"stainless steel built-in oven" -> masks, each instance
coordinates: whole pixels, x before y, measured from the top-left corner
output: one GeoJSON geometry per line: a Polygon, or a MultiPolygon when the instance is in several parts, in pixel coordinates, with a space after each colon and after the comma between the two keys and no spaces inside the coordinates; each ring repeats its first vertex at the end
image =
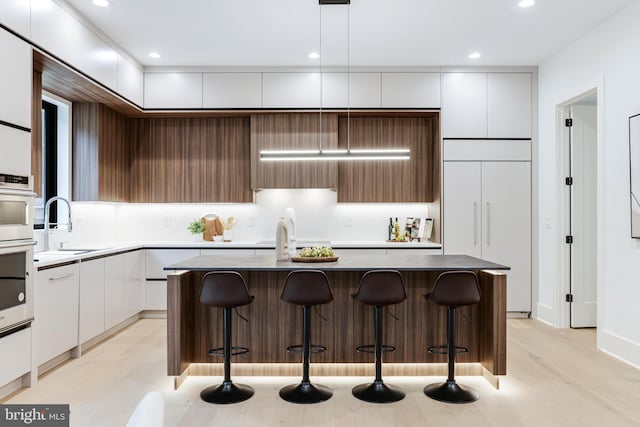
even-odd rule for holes
{"type": "Polygon", "coordinates": [[[33,186],[31,177],[0,174],[0,241],[24,240],[33,238],[33,207],[35,195],[32,190],[33,186]]]}
{"type": "Polygon", "coordinates": [[[20,325],[30,322],[33,318],[33,288],[32,284],[33,266],[33,240],[28,240],[8,242],[0,242],[0,333],[20,325]]]}
{"type": "Polygon", "coordinates": [[[0,334],[21,325],[29,323],[33,318],[33,290],[32,283],[34,251],[33,230],[33,208],[35,196],[33,189],[32,177],[26,176],[19,176],[0,173],[0,334]]]}

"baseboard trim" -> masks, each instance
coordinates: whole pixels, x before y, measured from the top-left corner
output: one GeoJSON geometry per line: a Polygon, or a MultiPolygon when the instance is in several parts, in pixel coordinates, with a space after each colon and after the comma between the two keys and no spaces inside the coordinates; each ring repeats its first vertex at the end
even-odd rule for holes
{"type": "Polygon", "coordinates": [[[145,310],[140,313],[140,318],[143,319],[166,319],[167,317],[167,311],[165,310],[145,310]]]}
{"type": "Polygon", "coordinates": [[[6,384],[0,388],[0,403],[3,403],[10,399],[19,391],[23,388],[23,381],[22,377],[20,377],[6,384]]]}
{"type": "Polygon", "coordinates": [[[602,331],[598,330],[598,347],[604,352],[621,361],[638,369],[640,369],[640,344],[606,331],[602,331]]]}
{"type": "Polygon", "coordinates": [[[105,341],[128,327],[140,319],[141,315],[138,313],[123,321],[115,325],[111,328],[105,331],[99,335],[88,340],[81,345],[81,354],[91,349],[97,345],[105,341]]]}
{"type": "Polygon", "coordinates": [[[553,308],[547,305],[538,302],[537,307],[537,314],[536,319],[550,326],[555,326],[553,321],[555,312],[554,312],[553,308]]]}

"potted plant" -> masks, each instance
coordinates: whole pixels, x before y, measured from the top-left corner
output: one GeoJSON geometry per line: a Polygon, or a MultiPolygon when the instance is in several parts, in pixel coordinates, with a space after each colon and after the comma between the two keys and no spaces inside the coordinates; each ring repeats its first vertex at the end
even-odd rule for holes
{"type": "Polygon", "coordinates": [[[194,219],[187,227],[188,231],[194,235],[194,239],[197,240],[201,240],[202,236],[197,236],[198,234],[202,235],[204,231],[204,223],[199,219],[194,219]]]}

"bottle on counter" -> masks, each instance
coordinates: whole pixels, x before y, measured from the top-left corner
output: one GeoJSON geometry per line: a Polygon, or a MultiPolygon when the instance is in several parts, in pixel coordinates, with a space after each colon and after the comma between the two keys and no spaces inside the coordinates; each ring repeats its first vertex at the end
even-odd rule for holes
{"type": "Polygon", "coordinates": [[[388,239],[389,241],[394,240],[394,227],[392,218],[390,216],[389,220],[388,231],[388,239]]]}
{"type": "Polygon", "coordinates": [[[391,240],[399,240],[401,235],[400,227],[399,224],[397,216],[395,219],[394,226],[394,238],[391,240]]]}

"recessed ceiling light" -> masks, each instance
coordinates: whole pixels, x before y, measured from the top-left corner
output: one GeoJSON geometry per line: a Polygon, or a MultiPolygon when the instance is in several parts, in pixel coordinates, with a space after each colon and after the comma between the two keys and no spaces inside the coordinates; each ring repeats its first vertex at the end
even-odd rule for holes
{"type": "Polygon", "coordinates": [[[467,56],[471,59],[477,59],[481,57],[481,54],[477,52],[473,52],[467,56]]]}
{"type": "Polygon", "coordinates": [[[320,54],[314,51],[308,54],[308,58],[313,59],[318,59],[320,58],[320,54]]]}
{"type": "Polygon", "coordinates": [[[107,0],[93,0],[93,4],[100,7],[105,7],[109,6],[109,1],[107,0]]]}
{"type": "Polygon", "coordinates": [[[521,0],[518,4],[519,7],[523,8],[527,8],[532,6],[535,4],[535,0],[521,0]]]}
{"type": "Polygon", "coordinates": [[[154,51],[151,51],[148,56],[151,58],[155,59],[159,59],[161,56],[158,52],[154,51]]]}

